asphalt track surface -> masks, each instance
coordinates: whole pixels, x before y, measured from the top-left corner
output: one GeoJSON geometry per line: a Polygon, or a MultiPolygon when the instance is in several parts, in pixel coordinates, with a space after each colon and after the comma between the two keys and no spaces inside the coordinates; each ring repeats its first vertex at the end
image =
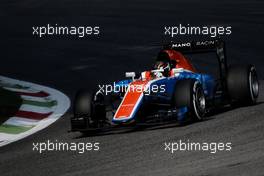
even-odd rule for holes
{"type": "MultiPolygon", "coordinates": [[[[227,53],[229,63],[254,63],[257,67],[260,79],[264,78],[263,42],[264,14],[263,10],[264,2],[259,0],[222,1],[172,0],[155,1],[145,0],[134,0],[120,1],[116,0],[102,1],[88,0],[90,1],[78,0],[57,1],[45,0],[40,1],[32,0],[4,0],[0,2],[1,35],[1,54],[0,74],[53,87],[62,91],[72,98],[77,89],[81,87],[89,87],[98,83],[110,82],[123,77],[125,71],[140,71],[148,68],[159,50],[155,45],[162,41],[171,40],[163,36],[163,26],[168,25],[176,25],[180,23],[196,25],[232,25],[232,35],[225,38],[227,42],[227,53]],[[82,39],[71,37],[52,37],[40,39],[32,35],[32,26],[43,25],[48,23],[52,24],[79,25],[96,25],[101,26],[101,36],[82,39]]],[[[47,128],[27,138],[4,147],[0,148],[0,175],[137,175],[264,175],[264,97],[263,86],[261,86],[259,105],[239,108],[214,115],[206,121],[181,127],[176,126],[164,127],[158,129],[89,137],[83,137],[78,133],[67,133],[69,126],[70,111],[54,124],[47,128]],[[46,152],[42,154],[32,151],[32,142],[42,142],[48,139],[52,141],[75,142],[100,142],[100,152],[87,152],[80,154],[73,152],[46,152]],[[180,139],[201,142],[232,142],[232,152],[219,152],[215,153],[194,151],[169,153],[164,150],[164,142],[176,142],[180,139]]],[[[212,69],[210,58],[205,58],[201,63],[212,69]]],[[[175,38],[187,40],[194,38],[193,36],[175,38]]]]}

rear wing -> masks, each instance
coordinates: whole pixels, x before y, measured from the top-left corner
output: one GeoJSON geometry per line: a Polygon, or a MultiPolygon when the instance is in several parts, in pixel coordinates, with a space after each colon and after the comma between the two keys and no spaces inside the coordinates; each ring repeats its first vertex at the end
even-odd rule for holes
{"type": "Polygon", "coordinates": [[[164,49],[173,49],[179,51],[183,53],[187,53],[204,52],[214,52],[218,49],[223,48],[225,44],[224,41],[220,40],[207,40],[203,41],[196,41],[180,43],[172,42],[170,44],[164,45],[164,49]]]}
{"type": "Polygon", "coordinates": [[[170,44],[166,45],[164,45],[163,49],[172,49],[180,52],[183,54],[188,54],[203,53],[207,53],[212,52],[216,53],[217,58],[218,60],[220,72],[219,70],[220,78],[222,80],[222,84],[224,88],[226,84],[225,82],[227,73],[227,63],[225,46],[225,42],[221,40],[206,40],[204,41],[194,41],[190,42],[180,43],[171,42],[170,44]]]}
{"type": "Polygon", "coordinates": [[[183,54],[201,53],[214,52],[216,53],[219,60],[219,62],[223,63],[226,67],[226,59],[225,42],[221,40],[207,40],[203,41],[196,41],[181,43],[177,43],[171,42],[170,44],[166,45],[164,45],[164,49],[172,49],[180,52],[183,54]]]}

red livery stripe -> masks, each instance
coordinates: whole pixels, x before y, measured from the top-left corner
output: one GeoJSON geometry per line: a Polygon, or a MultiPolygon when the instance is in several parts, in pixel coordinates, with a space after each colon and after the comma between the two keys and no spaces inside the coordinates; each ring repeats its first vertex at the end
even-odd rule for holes
{"type": "Polygon", "coordinates": [[[49,96],[49,94],[43,91],[41,91],[39,92],[32,93],[28,92],[17,92],[18,94],[27,96],[38,97],[45,97],[49,96]]]}
{"type": "Polygon", "coordinates": [[[52,112],[46,113],[39,113],[27,111],[21,111],[21,110],[17,112],[15,116],[18,117],[29,118],[27,119],[41,120],[45,118],[46,118],[52,114],[52,112]]]}

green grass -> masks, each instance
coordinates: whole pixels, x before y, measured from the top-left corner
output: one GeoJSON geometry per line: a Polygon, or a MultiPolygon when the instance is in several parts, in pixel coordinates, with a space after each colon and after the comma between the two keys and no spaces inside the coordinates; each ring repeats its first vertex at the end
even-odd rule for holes
{"type": "Polygon", "coordinates": [[[29,130],[35,126],[23,127],[25,126],[18,126],[3,124],[1,125],[0,126],[0,132],[11,134],[18,134],[29,130]]]}
{"type": "Polygon", "coordinates": [[[22,100],[21,97],[14,92],[9,91],[0,87],[0,124],[1,124],[5,121],[10,117],[14,116],[17,111],[21,105],[22,104],[22,100]]]}

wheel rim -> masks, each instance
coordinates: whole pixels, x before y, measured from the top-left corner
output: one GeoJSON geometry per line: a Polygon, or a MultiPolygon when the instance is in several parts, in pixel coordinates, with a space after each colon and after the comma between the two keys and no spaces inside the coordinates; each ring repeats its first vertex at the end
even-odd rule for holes
{"type": "Polygon", "coordinates": [[[206,104],[205,96],[203,91],[201,87],[196,87],[196,88],[193,101],[195,102],[193,102],[194,104],[194,108],[196,115],[199,120],[201,120],[205,112],[206,104]]]}
{"type": "Polygon", "coordinates": [[[205,108],[205,97],[203,92],[201,88],[199,88],[196,93],[197,107],[200,111],[203,111],[205,108]]]}
{"type": "Polygon", "coordinates": [[[253,67],[249,75],[250,91],[251,97],[253,101],[258,97],[259,90],[259,86],[258,82],[257,75],[254,68],[253,67]]]}

